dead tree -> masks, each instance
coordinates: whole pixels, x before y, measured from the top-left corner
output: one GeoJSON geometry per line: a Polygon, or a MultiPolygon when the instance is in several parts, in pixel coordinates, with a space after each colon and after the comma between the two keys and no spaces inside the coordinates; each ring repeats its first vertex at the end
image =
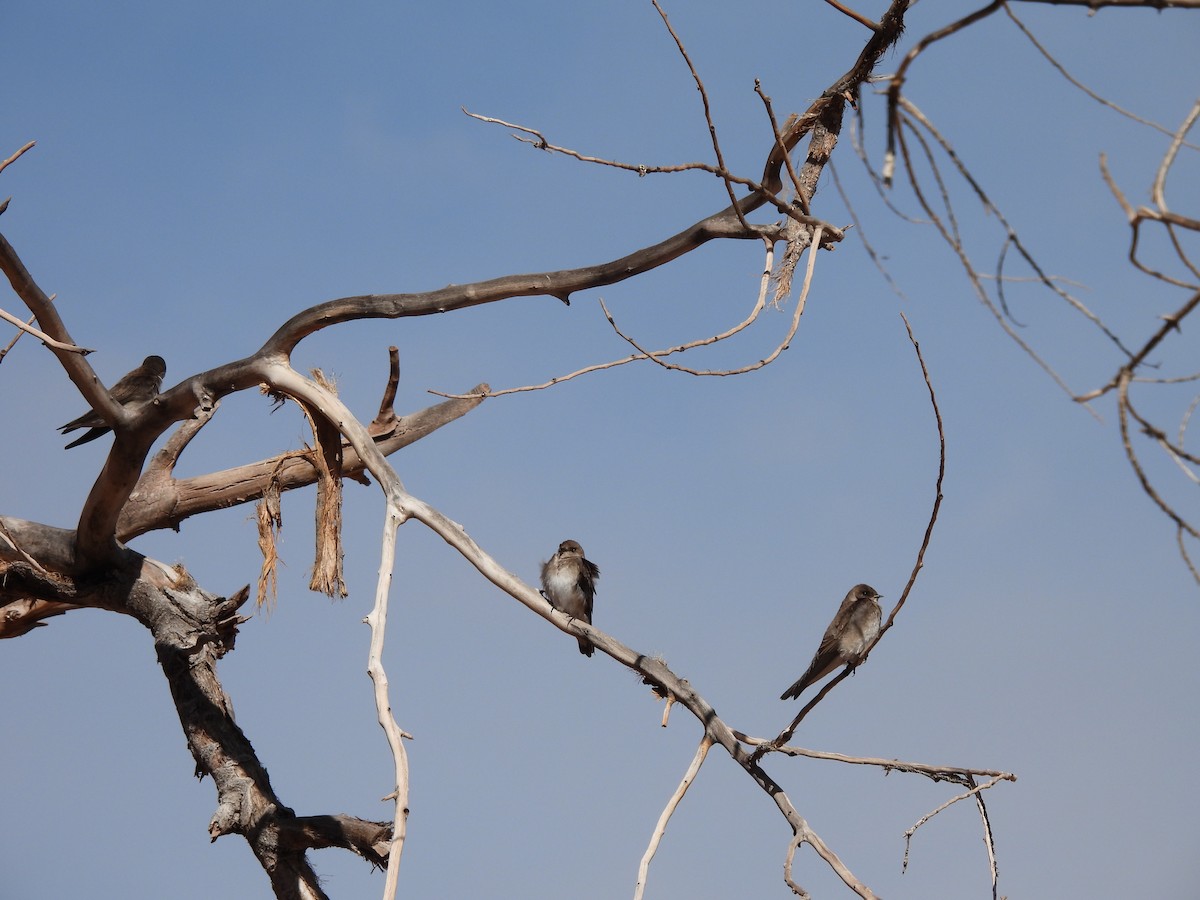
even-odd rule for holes
{"type": "MultiPolygon", "coordinates": [[[[387,871],[386,896],[393,896],[406,834],[408,785],[405,734],[391,715],[381,657],[398,526],[413,520],[440,536],[486,579],[559,631],[590,642],[636,674],[667,704],[681,706],[703,729],[696,756],[655,829],[638,875],[637,897],[668,819],[712,747],[719,746],[774,803],[791,834],[781,844],[787,883],[799,896],[807,896],[791,875],[794,852],[806,843],[860,897],[875,895],[812,829],[783,788],[760,764],[771,753],[836,758],[788,744],[799,721],[852,671],[848,667],[821,689],[784,732],[773,738],[754,737],[726,724],[696,687],[662,661],[558,610],[473,540],[462,526],[407,491],[386,458],[506,392],[483,383],[421,411],[399,416],[392,410],[398,372],[395,348],[379,414],[365,424],[320,375],[304,376],[291,365],[297,344],[319,331],[357,320],[423,316],[530,296],[549,296],[568,304],[575,293],[635,278],[715,241],[742,241],[764,249],[767,272],[751,316],[719,335],[662,350],[646,349],[630,337],[631,356],[525,388],[547,387],[585,372],[640,360],[696,374],[736,374],[770,364],[795,334],[821,256],[846,238],[846,227],[824,219],[814,196],[850,117],[862,114],[863,93],[873,80],[886,80],[888,153],[877,179],[890,188],[899,165],[924,212],[954,247],[957,233],[923,187],[920,158],[940,177],[938,147],[988,210],[996,209],[939,133],[903,91],[906,71],[928,45],[1008,7],[996,1],[916,43],[895,74],[884,78],[877,69],[902,36],[908,0],[893,1],[877,20],[827,0],[865,28],[866,46],[803,112],[779,119],[764,88],[757,92],[774,137],[763,149],[763,172],[750,176],[727,169],[701,77],[663,11],[659,10],[699,88],[712,140],[711,162],[657,167],[602,160],[552,143],[540,129],[472,115],[509,128],[537,148],[645,175],[692,169],[708,172],[722,182],[729,204],[664,239],[614,260],[576,269],[514,275],[431,291],[342,297],[301,310],[284,322],[250,355],[174,380],[148,403],[122,405],[103,387],[55,306],[8,241],[0,237],[0,267],[33,319],[4,318],[45,345],[91,407],[113,431],[113,444],[71,531],[0,515],[0,637],[18,638],[52,617],[87,607],[125,614],[143,625],[153,642],[199,775],[212,778],[218,794],[209,835],[241,834],[281,898],[324,897],[306,853],[326,846],[348,849],[387,871]],[[379,486],[386,506],[369,663],[379,720],[393,753],[395,814],[389,823],[333,814],[298,815],[273,790],[266,767],[235,720],[217,673],[217,661],[233,649],[250,586],[222,595],[198,585],[183,567],[151,560],[125,545],[136,537],[212,510],[256,501],[265,560],[258,601],[269,600],[279,495],[296,487],[317,484],[318,545],[312,589],[341,594],[341,481],[370,475],[379,486]],[[312,428],[313,447],[199,476],[177,479],[174,467],[190,441],[219,411],[221,400],[237,392],[261,390],[301,406],[312,428]],[[752,323],[768,302],[786,303],[797,283],[790,329],[773,354],[735,369],[707,370],[680,364],[680,354],[731,337],[752,323]]],[[[1139,417],[1127,398],[1139,367],[1197,305],[1194,279],[1179,282],[1190,298],[1139,351],[1127,353],[1116,377],[1098,392],[1074,394],[1081,402],[1111,391],[1119,393],[1127,444],[1131,420],[1180,463],[1199,463],[1179,441],[1139,417]]],[[[990,830],[982,792],[1012,774],[967,767],[938,767],[885,759],[842,759],[956,783],[978,808],[990,853],[990,830]]],[[[1140,227],[1149,222],[1175,233],[1198,228],[1194,219],[1169,210],[1162,183],[1197,114],[1180,126],[1156,184],[1155,207],[1134,209],[1113,186],[1134,231],[1133,261],[1140,227]]],[[[936,522],[945,456],[931,467],[932,511],[908,582],[880,631],[885,634],[909,597],[936,522]]],[[[929,387],[931,429],[942,437],[934,386],[913,336],[914,372],[929,387]]],[[[964,253],[964,262],[985,303],[997,303],[964,253]]],[[[1004,247],[1035,263],[1010,227],[1004,247]]],[[[1185,534],[1197,532],[1148,488],[1185,534]]],[[[1050,276],[1041,276],[1046,287],[1074,302],[1050,276]]],[[[1181,249],[1178,256],[1194,275],[1189,255],[1181,249]]],[[[994,309],[1005,326],[1002,297],[994,309]]],[[[11,165],[29,144],[0,165],[11,165]]]]}

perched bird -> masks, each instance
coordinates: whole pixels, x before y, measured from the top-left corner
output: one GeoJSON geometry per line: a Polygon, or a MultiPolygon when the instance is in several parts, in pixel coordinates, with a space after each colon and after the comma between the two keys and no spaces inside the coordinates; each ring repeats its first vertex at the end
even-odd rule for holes
{"type": "Polygon", "coordinates": [[[862,660],[862,655],[879,633],[881,622],[880,594],[866,584],[858,584],[849,591],[823,637],[819,647],[806,672],[782,694],[780,699],[797,698],[808,687],[844,664],[855,668],[862,660]]]}
{"type": "MultiPolygon", "coordinates": [[[[155,355],[146,357],[142,364],[122,377],[109,391],[113,400],[124,406],[143,403],[153,399],[159,392],[166,369],[164,358],[155,355]]],[[[88,428],[87,433],[65,445],[66,450],[96,439],[112,429],[94,409],[89,411],[57,429],[64,434],[82,428],[88,428]]]]}
{"type": "MultiPolygon", "coordinates": [[[[584,557],[584,552],[580,544],[573,540],[566,540],[560,544],[555,554],[542,566],[541,581],[544,589],[542,593],[555,608],[590,625],[592,618],[595,583],[600,573],[598,567],[584,557]]],[[[594,646],[586,637],[578,637],[579,652],[589,657],[593,656],[594,646]]]]}

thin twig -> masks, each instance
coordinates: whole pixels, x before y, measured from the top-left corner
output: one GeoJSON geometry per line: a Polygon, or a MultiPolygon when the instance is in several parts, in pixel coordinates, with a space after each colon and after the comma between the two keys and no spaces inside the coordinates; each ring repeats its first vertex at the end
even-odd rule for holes
{"type": "MultiPolygon", "coordinates": [[[[936,229],[957,256],[979,300],[993,316],[1004,331],[1068,396],[1075,396],[1063,379],[1013,328],[985,290],[977,272],[963,246],[956,243],[944,224],[934,212],[921,189],[904,137],[904,127],[897,131],[902,160],[907,170],[910,185],[918,202],[932,221],[936,229]]],[[[902,124],[915,132],[915,127],[907,118],[902,124]]]]}
{"type": "Polygon", "coordinates": [[[371,628],[371,638],[367,670],[374,686],[374,694],[378,721],[385,734],[394,759],[396,783],[394,793],[388,796],[395,798],[392,834],[389,849],[383,900],[394,900],[398,884],[399,867],[404,847],[408,815],[409,771],[406,749],[403,743],[403,735],[394,718],[388,692],[388,679],[382,661],[386,629],[391,576],[394,564],[397,527],[406,519],[389,497],[381,545],[381,560],[374,607],[364,620],[371,628]]]}
{"type": "Polygon", "coordinates": [[[463,113],[476,120],[490,124],[495,124],[531,135],[537,140],[531,140],[515,135],[511,135],[520,142],[532,144],[538,149],[571,157],[580,161],[619,169],[636,173],[640,176],[651,174],[669,174],[697,170],[712,174],[719,175],[719,170],[707,163],[697,162],[660,166],[656,165],[634,164],[587,155],[573,149],[551,144],[541,131],[533,128],[472,112],[465,107],[460,107],[463,113]]]}
{"type": "Polygon", "coordinates": [[[790,154],[787,150],[774,112],[771,99],[762,89],[760,80],[756,78],[754,84],[755,93],[762,99],[775,140],[775,145],[781,156],[793,186],[794,194],[794,201],[805,215],[810,215],[809,202],[803,191],[799,177],[793,166],[790,154]]]}
{"type": "MultiPolygon", "coordinates": [[[[615,332],[637,350],[642,356],[665,368],[697,376],[724,376],[744,374],[761,368],[773,362],[790,344],[797,331],[811,285],[815,265],[816,249],[820,244],[822,230],[819,225],[814,234],[814,241],[809,247],[809,257],[805,277],[788,332],[772,353],[756,362],[735,369],[713,370],[695,369],[663,361],[660,357],[666,355],[664,351],[647,351],[619,329],[606,306],[603,311],[615,332]]],[[[738,331],[759,314],[763,305],[768,279],[764,276],[758,302],[750,320],[737,327],[738,331]]],[[[705,339],[704,343],[711,343],[714,339],[705,339]]],[[[736,332],[732,330],[725,336],[736,332]]],[[[772,255],[769,249],[768,258],[772,255]]]]}
{"type": "MultiPolygon", "coordinates": [[[[991,777],[1014,782],[1018,779],[1015,774],[998,770],[920,763],[880,757],[859,757],[828,751],[814,750],[797,746],[784,744],[773,747],[773,751],[786,755],[880,768],[887,774],[893,772],[922,775],[936,781],[956,781],[961,784],[967,776],[991,777]]],[[[772,740],[735,732],[739,740],[751,746],[773,744],[772,740]]]]}
{"type": "Polygon", "coordinates": [[[1072,76],[1060,62],[1041,44],[1029,29],[1015,14],[1009,4],[1005,3],[1003,7],[1005,13],[1044,58],[1071,84],[1091,98],[1121,115],[1168,135],[1174,134],[1171,129],[1150,120],[1143,118],[1103,97],[1072,76]]]}
{"type": "Polygon", "coordinates": [[[869,18],[847,7],[836,0],[825,0],[826,3],[849,17],[855,21],[876,32],[879,30],[880,26],[869,18]]]}
{"type": "MultiPolygon", "coordinates": [[[[906,98],[901,97],[898,102],[913,120],[920,123],[938,143],[981,203],[985,211],[995,215],[1017,251],[1044,284],[1052,291],[1068,303],[1094,325],[1125,354],[1129,355],[1130,351],[1123,345],[1118,336],[1107,327],[1102,320],[1075,297],[1057,286],[1053,278],[1047,274],[1021,240],[1017,232],[975,179],[949,142],[924,114],[906,98]]],[[[1065,384],[1055,375],[1056,380],[1065,388],[1065,384]]],[[[913,133],[918,133],[914,126],[913,133]]]]}
{"type": "MultiPolygon", "coordinates": [[[[901,313],[908,337],[915,351],[929,396],[936,424],[939,443],[939,464],[935,487],[935,497],[930,517],[909,578],[898,600],[875,638],[862,654],[863,662],[891,627],[907,599],[923,566],[923,559],[931,540],[943,497],[942,489],[945,473],[946,458],[944,426],[929,373],[919,346],[906,316],[901,313]]],[[[751,758],[758,759],[765,753],[776,751],[791,738],[797,728],[811,710],[817,706],[832,689],[855,670],[848,665],[823,686],[821,690],[798,712],[790,724],[772,741],[758,746],[751,758]]]]}
{"type": "Polygon", "coordinates": [[[658,848],[665,833],[668,822],[699,771],[713,742],[707,732],[702,738],[691,762],[680,783],[662,811],[640,863],[634,896],[634,900],[642,900],[648,875],[648,867],[658,848]]]}
{"type": "Polygon", "coordinates": [[[998,893],[998,867],[996,858],[994,838],[982,791],[991,785],[986,785],[975,791],[974,798],[981,820],[985,845],[988,855],[992,888],[992,900],[999,900],[998,893]]]}
{"type": "Polygon", "coordinates": [[[897,206],[895,200],[896,195],[891,189],[894,172],[894,157],[891,161],[891,173],[877,172],[871,162],[865,144],[865,127],[860,113],[851,129],[851,144],[879,199],[890,212],[902,221],[914,225],[932,224],[928,220],[906,213],[897,206]]]}
{"type": "Polygon", "coordinates": [[[1193,563],[1185,545],[1185,530],[1181,527],[1177,527],[1177,543],[1182,558],[1196,583],[1200,586],[1200,572],[1193,563]]]}
{"type": "MultiPolygon", "coordinates": [[[[0,350],[0,363],[6,357],[23,335],[29,332],[22,329],[18,329],[13,337],[5,347],[0,350]]],[[[31,316],[25,324],[31,326],[36,320],[36,316],[31,316]]]]}
{"type": "MultiPolygon", "coordinates": [[[[1124,212],[1131,231],[1128,259],[1136,269],[1153,278],[1175,286],[1187,289],[1196,289],[1198,285],[1177,279],[1162,272],[1151,268],[1142,262],[1139,256],[1140,226],[1146,218],[1144,208],[1136,210],[1132,207],[1115,181],[1108,167],[1106,154],[1100,153],[1099,164],[1102,177],[1124,212]]],[[[1199,276],[1194,267],[1188,262],[1188,267],[1199,276]]],[[[1173,239],[1175,233],[1168,229],[1173,239]]]]}
{"type": "Polygon", "coordinates": [[[1184,414],[1181,419],[1178,435],[1178,443],[1181,448],[1184,444],[1187,430],[1190,420],[1198,405],[1200,405],[1200,394],[1192,399],[1193,400],[1184,414]]]}
{"type": "Polygon", "coordinates": [[[29,141],[8,158],[0,162],[0,172],[1,172],[28,151],[36,145],[36,141],[29,141]]]}
{"type": "Polygon", "coordinates": [[[797,207],[766,188],[762,183],[735,174],[721,167],[701,162],[688,163],[671,166],[655,166],[628,163],[585,155],[572,149],[551,144],[538,130],[471,112],[464,107],[462,111],[469,117],[485,122],[516,129],[536,136],[538,140],[530,140],[514,135],[515,138],[548,152],[564,154],[583,162],[616,168],[643,176],[650,174],[668,174],[687,171],[701,171],[718,177],[725,181],[746,187],[752,196],[733,205],[732,210],[736,211],[740,226],[749,234],[756,235],[762,229],[746,223],[743,208],[748,200],[758,199],[772,206],[781,214],[800,224],[814,226],[821,223],[826,229],[826,241],[831,243],[842,240],[843,235],[840,229],[805,214],[797,207]]]}
{"type": "MultiPolygon", "coordinates": [[[[975,796],[979,793],[992,787],[1006,779],[1002,777],[996,777],[981,785],[974,785],[971,789],[948,800],[930,812],[923,816],[912,826],[904,832],[905,842],[905,852],[901,871],[906,871],[908,863],[911,840],[918,829],[928,821],[941,812],[960,801],[975,796]]],[[[989,855],[992,859],[993,885],[995,885],[995,865],[994,856],[991,851],[990,828],[987,824],[985,816],[985,832],[988,836],[989,855]]]]}
{"type": "Polygon", "coordinates": [[[802,841],[801,835],[796,835],[790,843],[785,857],[784,872],[785,884],[792,890],[795,895],[803,900],[810,900],[811,895],[802,887],[794,881],[792,873],[795,854],[802,841]]]}
{"type": "Polygon", "coordinates": [[[1157,11],[1168,8],[1183,9],[1200,9],[1200,0],[1023,0],[1023,2],[1034,2],[1053,5],[1080,6],[1088,8],[1089,13],[1093,13],[1098,9],[1106,7],[1137,9],[1153,9],[1157,11]]]}
{"type": "Polygon", "coordinates": [[[297,400],[314,415],[321,415],[344,435],[377,481],[386,498],[385,520],[381,543],[381,559],[374,606],[364,620],[372,628],[368,660],[368,673],[371,678],[378,721],[385,734],[393,757],[395,785],[388,797],[396,800],[383,900],[394,900],[408,817],[409,767],[403,739],[411,736],[401,730],[395,720],[388,690],[388,679],[382,660],[386,631],[389,591],[395,555],[396,529],[411,516],[401,505],[406,496],[400,479],[374,442],[367,429],[332,391],[300,375],[285,361],[272,360],[264,369],[264,380],[268,386],[297,400]]]}
{"type": "Polygon", "coordinates": [[[927,390],[936,423],[939,445],[939,460],[938,473],[935,486],[935,498],[930,517],[912,571],[899,599],[872,644],[863,655],[863,659],[892,626],[898,613],[905,603],[922,567],[925,554],[930,544],[943,497],[942,489],[945,475],[946,457],[944,427],[936,396],[924,358],[907,317],[901,313],[909,340],[916,354],[927,390]]]}
{"type": "MultiPolygon", "coordinates": [[[[652,4],[660,16],[664,24],[675,43],[691,74],[701,96],[705,118],[718,167],[723,174],[728,172],[721,149],[716,127],[712,119],[710,102],[707,91],[682,41],[672,26],[667,15],[657,0],[652,0],[652,4]]],[[[749,228],[734,192],[732,179],[726,175],[722,176],[732,208],[743,227],[749,228]]]]}
{"type": "Polygon", "coordinates": [[[599,299],[600,306],[607,320],[617,335],[637,349],[639,353],[627,359],[646,359],[666,368],[695,375],[721,375],[740,374],[734,370],[698,370],[663,362],[662,357],[721,342],[739,333],[756,321],[765,307],[765,298],[769,282],[774,250],[769,244],[766,249],[766,263],[760,282],[760,288],[755,304],[750,313],[743,321],[721,333],[682,344],[672,348],[654,351],[646,351],[619,329],[603,298],[599,299]]]}
{"type": "MultiPolygon", "coordinates": [[[[74,344],[59,341],[38,329],[0,308],[0,318],[15,326],[21,331],[36,337],[48,346],[55,349],[87,356],[94,351],[74,344]]],[[[48,299],[53,301],[53,295],[48,299]]],[[[29,321],[34,321],[36,316],[29,321]]]]}
{"type": "Polygon", "coordinates": [[[1200,532],[1185,520],[1160,496],[1151,483],[1133,447],[1129,424],[1129,420],[1132,408],[1128,396],[1128,389],[1130,381],[1130,368],[1124,367],[1117,378],[1118,420],[1123,446],[1128,460],[1145,493],[1178,527],[1185,530],[1194,538],[1200,538],[1200,532]]]}
{"type": "Polygon", "coordinates": [[[907,76],[907,70],[921,53],[934,43],[948,37],[990,15],[1004,5],[1005,0],[993,0],[985,6],[921,38],[909,51],[891,78],[887,92],[886,137],[886,151],[882,177],[884,185],[891,187],[895,162],[897,145],[899,141],[900,119],[898,108],[902,90],[907,76]]]}
{"type": "Polygon", "coordinates": [[[887,267],[883,264],[883,260],[868,237],[857,214],[856,210],[841,182],[836,166],[830,161],[829,168],[834,185],[851,218],[855,230],[861,242],[869,257],[889,287],[901,301],[907,302],[908,298],[887,267]]]}
{"type": "Polygon", "coordinates": [[[1196,291],[1183,306],[1174,313],[1162,316],[1164,323],[1146,343],[1118,372],[1108,384],[1087,394],[1074,398],[1081,402],[1089,401],[1120,387],[1122,383],[1128,383],[1137,367],[1143,364],[1148,355],[1170,334],[1179,330],[1179,323],[1200,305],[1200,291],[1196,291]]]}
{"type": "MultiPolygon", "coordinates": [[[[656,362],[661,358],[725,340],[741,332],[756,320],[765,307],[765,295],[773,263],[774,247],[767,241],[765,266],[760,283],[760,290],[753,308],[744,320],[721,333],[681,344],[667,349],[639,352],[620,359],[594,364],[541,383],[492,391],[487,392],[488,397],[546,389],[583,375],[649,359],[656,362]]],[[[614,319],[602,298],[600,304],[603,313],[618,335],[636,347],[634,343],[617,329],[614,319]]],[[[738,374],[731,370],[704,372],[700,370],[689,370],[684,367],[667,366],[694,374],[709,374],[713,375],[738,374]]],[[[433,394],[453,399],[468,399],[477,395],[460,395],[431,390],[433,394]]]]}

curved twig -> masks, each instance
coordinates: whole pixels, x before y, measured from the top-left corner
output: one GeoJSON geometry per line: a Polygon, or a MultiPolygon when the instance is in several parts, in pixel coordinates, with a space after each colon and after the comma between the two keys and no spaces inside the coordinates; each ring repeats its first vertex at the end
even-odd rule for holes
{"type": "MultiPolygon", "coordinates": [[[[994,786],[1003,780],[1008,780],[1002,777],[996,777],[981,785],[975,785],[972,777],[970,789],[949,799],[930,812],[921,817],[914,825],[904,832],[905,844],[905,849],[902,867],[902,871],[907,871],[911,841],[917,830],[936,815],[958,802],[973,797],[977,797],[981,792],[994,786]]],[[[994,889],[996,882],[996,870],[993,843],[991,839],[991,833],[985,810],[981,810],[985,829],[985,842],[988,847],[994,889]]]]}
{"type": "MultiPolygon", "coordinates": [[[[774,249],[770,241],[763,241],[766,245],[766,260],[755,305],[745,319],[723,332],[662,350],[644,351],[617,328],[613,317],[603,299],[599,298],[599,305],[609,324],[620,337],[633,345],[639,352],[622,358],[588,366],[538,384],[533,384],[487,392],[486,397],[492,397],[541,390],[572,380],[580,376],[647,359],[661,364],[660,358],[704,346],[709,346],[735,336],[757,320],[765,306],[765,297],[771,274],[774,249]]],[[[460,400],[481,399],[479,393],[453,394],[431,390],[434,395],[460,400]]],[[[704,372],[668,365],[667,368],[675,368],[695,374],[737,374],[731,371],[712,371],[704,372]]]]}
{"type": "MultiPolygon", "coordinates": [[[[719,370],[705,370],[695,369],[663,361],[661,357],[672,351],[648,351],[620,330],[605,306],[604,312],[615,332],[637,350],[641,356],[665,368],[697,376],[723,376],[744,374],[764,367],[774,361],[790,344],[797,331],[804,310],[815,267],[816,248],[820,246],[822,227],[817,225],[812,242],[809,246],[809,257],[805,277],[788,332],[783,339],[769,355],[755,362],[735,369],[719,370]]],[[[711,343],[735,333],[757,317],[763,306],[768,277],[765,273],[758,303],[749,320],[722,335],[707,339],[702,343],[711,343]]],[[[674,349],[681,350],[690,348],[685,346],[674,349]]]]}
{"type": "MultiPolygon", "coordinates": [[[[942,490],[945,473],[946,456],[944,428],[934,389],[922,353],[906,316],[901,313],[908,337],[914,349],[926,385],[935,419],[939,443],[939,459],[938,472],[935,484],[935,497],[930,517],[909,578],[900,596],[875,638],[862,654],[861,665],[891,627],[907,599],[923,566],[924,556],[929,546],[943,497],[942,490]]],[[[796,715],[790,724],[772,741],[759,744],[753,755],[755,761],[766,753],[778,751],[792,736],[799,725],[812,709],[816,707],[831,690],[855,669],[848,665],[825,683],[820,690],[796,715]]]]}
{"type": "Polygon", "coordinates": [[[1072,85],[1100,104],[1136,122],[1168,135],[1174,134],[1171,129],[1152,121],[1139,116],[1107,99],[1094,91],[1070,74],[1066,69],[1037,39],[1032,32],[1015,14],[1009,4],[1005,3],[1003,7],[1005,13],[1034,47],[1059,74],[1072,85]]]}

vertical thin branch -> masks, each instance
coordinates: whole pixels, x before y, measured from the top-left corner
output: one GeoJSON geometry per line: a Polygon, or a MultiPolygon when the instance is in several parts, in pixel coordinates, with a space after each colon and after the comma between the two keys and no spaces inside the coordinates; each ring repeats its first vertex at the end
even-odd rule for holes
{"type": "Polygon", "coordinates": [[[919,344],[914,335],[907,317],[901,313],[908,337],[917,357],[930,400],[932,411],[934,415],[939,443],[939,464],[935,487],[935,497],[929,520],[910,576],[895,606],[882,626],[878,635],[867,653],[878,643],[883,634],[892,627],[896,617],[911,591],[923,566],[924,556],[930,544],[943,498],[943,488],[946,466],[946,450],[944,426],[932,381],[919,344]]]}
{"type": "Polygon", "coordinates": [[[682,41],[673,28],[665,12],[657,0],[652,0],[652,4],[658,13],[687,65],[701,96],[705,118],[709,131],[718,168],[730,199],[731,207],[743,228],[749,230],[749,225],[736,198],[720,146],[716,128],[711,115],[710,103],[706,89],[682,41]]]}
{"type": "MultiPolygon", "coordinates": [[[[873,641],[863,654],[864,661],[890,628],[906,601],[924,564],[923,560],[931,541],[943,498],[943,487],[946,465],[946,454],[944,426],[931,378],[921,350],[906,316],[901,313],[908,337],[916,355],[929,396],[935,420],[939,442],[939,464],[935,487],[935,497],[929,519],[910,576],[895,605],[873,641]]],[[[847,666],[834,677],[828,680],[817,694],[798,712],[790,724],[771,742],[760,745],[754,752],[753,756],[756,760],[766,753],[777,749],[791,739],[799,725],[812,709],[816,707],[833,688],[855,670],[847,666]]]]}
{"type": "Polygon", "coordinates": [[[706,733],[701,740],[693,759],[682,780],[661,814],[639,867],[637,883],[633,900],[642,900],[648,873],[648,867],[664,835],[668,822],[700,769],[713,742],[711,737],[706,733]]]}
{"type": "Polygon", "coordinates": [[[399,524],[406,518],[389,496],[386,512],[386,517],[381,543],[381,560],[374,607],[364,621],[372,628],[368,664],[368,673],[374,685],[374,694],[378,720],[385,733],[394,758],[396,786],[394,794],[395,808],[383,900],[394,900],[398,884],[398,872],[404,845],[408,815],[409,771],[406,750],[403,744],[404,733],[400,730],[393,716],[388,693],[388,679],[382,663],[382,656],[386,632],[388,598],[395,555],[396,535],[399,524]]]}
{"type": "Polygon", "coordinates": [[[785,859],[784,870],[784,878],[785,882],[795,895],[803,900],[810,900],[810,894],[802,887],[795,882],[792,876],[792,872],[795,854],[802,841],[801,835],[796,835],[790,843],[785,859]]]}
{"type": "Polygon", "coordinates": [[[771,99],[762,89],[760,80],[755,78],[755,85],[754,89],[762,101],[775,139],[775,149],[779,152],[792,183],[795,194],[794,201],[799,207],[802,213],[807,216],[811,214],[808,199],[805,195],[799,177],[794,168],[775,116],[771,99]]]}
{"type": "Polygon", "coordinates": [[[1186,547],[1185,538],[1185,529],[1181,526],[1177,526],[1177,542],[1181,557],[1195,581],[1200,585],[1200,570],[1194,565],[1186,547]]]}
{"type": "Polygon", "coordinates": [[[906,55],[891,79],[887,93],[887,145],[882,176],[885,185],[891,187],[894,172],[900,119],[898,106],[908,69],[919,55],[931,44],[948,37],[990,15],[1005,5],[1004,0],[992,0],[987,5],[948,25],[927,35],[918,41],[906,55]]]}
{"type": "Polygon", "coordinates": [[[398,882],[398,871],[405,838],[408,813],[409,767],[403,739],[410,736],[401,730],[394,719],[388,693],[388,678],[381,662],[386,632],[388,598],[394,564],[397,527],[411,517],[402,507],[405,492],[398,476],[377,447],[366,429],[332,391],[300,375],[286,363],[274,363],[267,367],[264,379],[268,385],[300,400],[303,407],[337,425],[370,471],[377,479],[386,499],[385,524],[381,542],[381,561],[374,605],[364,621],[372,628],[367,671],[372,681],[378,721],[384,731],[394,760],[395,772],[395,790],[384,799],[395,799],[395,805],[383,900],[394,900],[398,882]]]}
{"type": "Polygon", "coordinates": [[[996,900],[998,889],[998,869],[995,856],[993,836],[985,805],[982,799],[982,792],[989,789],[1003,780],[1009,780],[1009,776],[1003,775],[998,776],[981,785],[977,784],[973,776],[967,775],[967,782],[970,786],[969,790],[951,798],[920,818],[914,825],[904,832],[905,848],[902,866],[902,872],[907,870],[912,839],[918,829],[941,812],[958,802],[973,796],[982,819],[985,844],[987,848],[992,885],[993,900],[996,900]]]}
{"type": "Polygon", "coordinates": [[[992,885],[992,894],[993,900],[998,900],[998,868],[995,853],[994,838],[986,808],[982,795],[982,790],[991,785],[986,785],[976,792],[974,797],[980,814],[989,861],[992,885]]]}
{"type": "Polygon", "coordinates": [[[1173,140],[1161,163],[1154,180],[1151,192],[1153,201],[1161,213],[1166,213],[1168,209],[1165,197],[1165,183],[1167,175],[1174,162],[1180,148],[1184,144],[1186,135],[1195,124],[1200,115],[1200,101],[1199,99],[1189,112],[1181,126],[1174,135],[1173,140]]]}

